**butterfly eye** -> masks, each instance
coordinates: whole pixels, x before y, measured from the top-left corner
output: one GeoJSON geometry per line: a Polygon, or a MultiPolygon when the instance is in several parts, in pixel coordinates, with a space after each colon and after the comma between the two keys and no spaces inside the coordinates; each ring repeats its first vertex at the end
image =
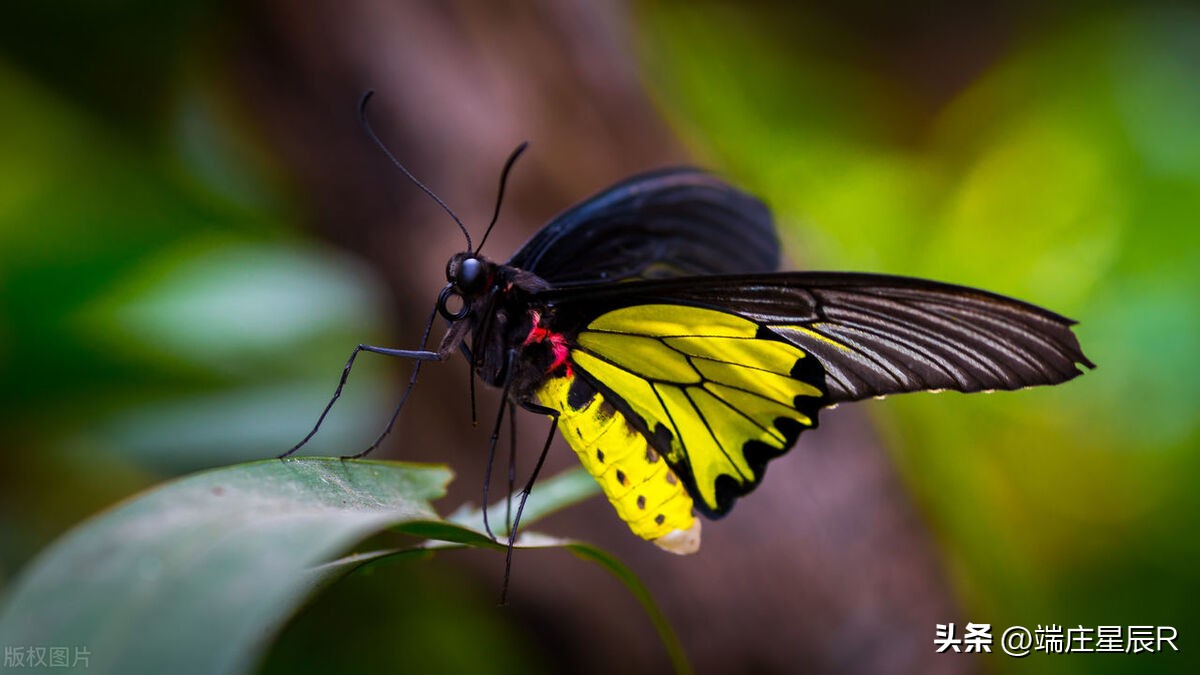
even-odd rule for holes
{"type": "Polygon", "coordinates": [[[446,286],[440,293],[437,303],[437,312],[450,321],[456,321],[465,317],[469,310],[468,304],[463,296],[456,290],[455,285],[452,283],[446,286]],[[458,303],[461,303],[456,310],[451,310],[449,304],[452,297],[457,298],[458,303]]]}
{"type": "Polygon", "coordinates": [[[473,294],[481,289],[484,279],[484,265],[478,258],[468,257],[461,261],[456,271],[454,282],[460,292],[467,294],[473,294]]]}

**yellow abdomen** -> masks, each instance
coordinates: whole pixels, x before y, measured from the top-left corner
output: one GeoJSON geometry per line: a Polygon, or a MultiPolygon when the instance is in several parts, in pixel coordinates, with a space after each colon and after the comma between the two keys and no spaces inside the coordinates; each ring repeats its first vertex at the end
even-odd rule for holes
{"type": "Polygon", "coordinates": [[[627,523],[633,533],[671,552],[685,554],[697,552],[700,542],[700,522],[693,514],[693,502],[680,480],[644,437],[629,424],[623,415],[605,401],[602,394],[596,393],[575,408],[568,395],[574,376],[550,378],[536,392],[541,403],[560,412],[559,428],[586,468],[599,483],[621,519],[627,523]]]}

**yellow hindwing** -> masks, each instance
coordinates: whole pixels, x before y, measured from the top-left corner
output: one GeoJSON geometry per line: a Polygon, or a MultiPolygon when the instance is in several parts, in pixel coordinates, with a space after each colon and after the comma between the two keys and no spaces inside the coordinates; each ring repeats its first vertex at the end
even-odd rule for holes
{"type": "MultiPolygon", "coordinates": [[[[736,498],[754,488],[761,479],[767,461],[789,449],[802,429],[815,427],[817,410],[826,403],[824,369],[801,348],[782,339],[748,319],[727,312],[683,305],[648,304],[623,308],[604,313],[579,332],[571,346],[571,362],[614,397],[613,403],[633,417],[633,426],[648,433],[695,498],[698,510],[714,518],[727,512],[736,498]]],[[[622,425],[613,438],[631,439],[634,434],[622,425]]],[[[588,408],[598,429],[604,418],[588,408]]],[[[628,440],[644,452],[646,439],[628,440]]]]}

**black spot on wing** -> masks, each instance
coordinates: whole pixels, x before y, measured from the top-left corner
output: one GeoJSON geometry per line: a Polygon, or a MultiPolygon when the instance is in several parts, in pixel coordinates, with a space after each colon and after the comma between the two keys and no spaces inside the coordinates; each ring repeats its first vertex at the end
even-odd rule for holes
{"type": "Polygon", "coordinates": [[[674,437],[673,433],[670,430],[664,423],[659,422],[654,429],[654,446],[660,448],[670,448],[674,437]]]}
{"type": "Polygon", "coordinates": [[[795,418],[785,417],[777,417],[774,421],[774,427],[785,437],[784,449],[777,451],[781,454],[793,445],[804,430],[817,427],[816,411],[815,410],[810,418],[812,422],[811,426],[806,426],[795,418]]]}
{"type": "MultiPolygon", "coordinates": [[[[826,369],[818,359],[810,355],[796,360],[789,374],[793,378],[804,382],[818,389],[821,393],[820,397],[799,395],[793,398],[793,408],[813,421],[812,428],[816,427],[817,415],[820,409],[827,406],[831,403],[826,369]]],[[[793,439],[788,441],[789,446],[795,439],[793,439]]]]}
{"type": "Polygon", "coordinates": [[[766,340],[782,340],[782,338],[772,331],[768,326],[760,324],[757,329],[755,339],[766,340]]]}
{"type": "MultiPolygon", "coordinates": [[[[702,513],[713,520],[724,516],[729,512],[739,496],[746,494],[750,490],[746,489],[747,483],[740,483],[735,479],[727,474],[720,474],[715,481],[715,497],[717,505],[711,514],[702,500],[696,500],[696,505],[702,513]]],[[[750,484],[750,489],[756,486],[758,481],[750,484]]]]}

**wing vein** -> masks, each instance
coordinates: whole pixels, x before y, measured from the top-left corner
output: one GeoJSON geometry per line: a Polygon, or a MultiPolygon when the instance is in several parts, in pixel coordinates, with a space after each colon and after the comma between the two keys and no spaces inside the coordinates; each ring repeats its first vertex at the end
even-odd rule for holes
{"type": "Polygon", "coordinates": [[[681,387],[697,418],[700,419],[709,435],[712,440],[720,450],[729,466],[735,471],[743,483],[755,483],[752,475],[749,479],[745,476],[720,439],[713,430],[711,425],[708,420],[701,412],[695,402],[690,391],[693,387],[681,387]]]}

